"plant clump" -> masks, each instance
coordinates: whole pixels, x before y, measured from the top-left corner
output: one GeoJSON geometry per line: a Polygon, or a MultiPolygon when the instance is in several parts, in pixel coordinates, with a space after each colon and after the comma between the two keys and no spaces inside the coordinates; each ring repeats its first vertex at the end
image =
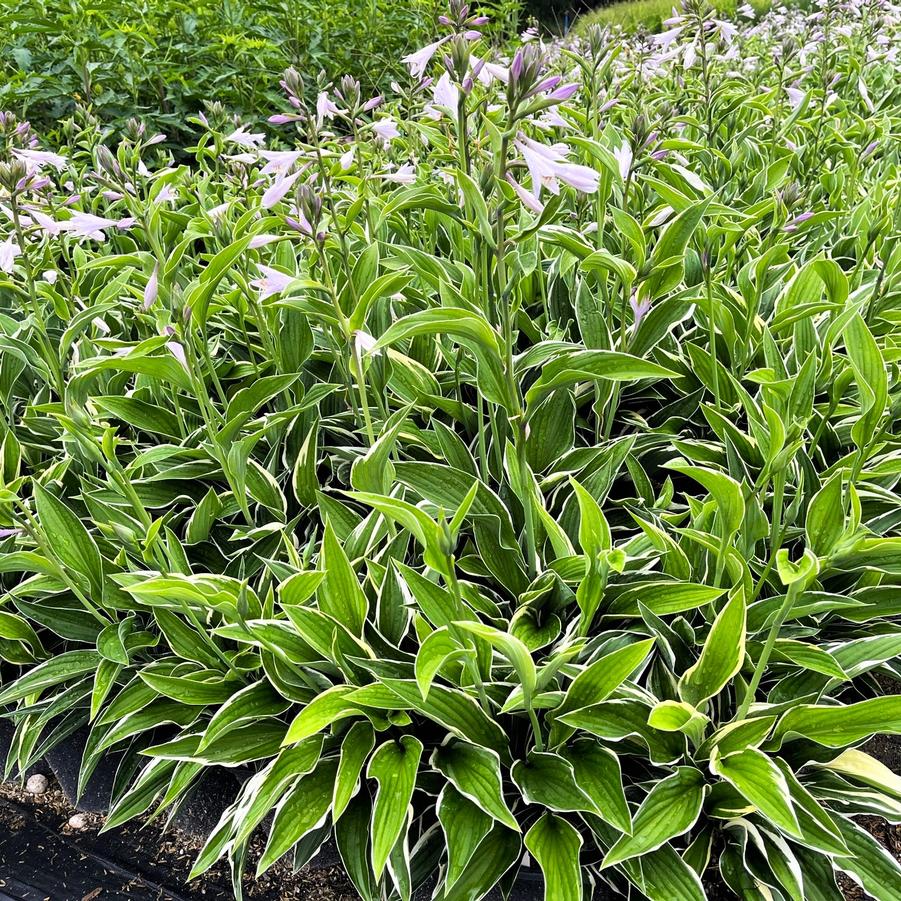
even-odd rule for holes
{"type": "Polygon", "coordinates": [[[81,786],[108,755],[120,755],[107,829],[145,814],[170,817],[209,767],[233,767],[245,780],[197,857],[195,876],[225,858],[239,889],[251,838],[265,830],[259,874],[286,855],[302,867],[331,836],[362,899],[408,899],[423,886],[443,901],[509,891],[525,854],[543,873],[547,901],[577,901],[601,889],[654,901],[700,901],[712,871],[741,899],[841,899],[836,877],[844,873],[881,901],[901,898],[899,866],[854,818],[901,816],[899,777],[860,747],[875,733],[901,733],[901,698],[882,689],[899,675],[901,585],[899,411],[901,11],[884,0],[820,3],[812,13],[780,8],[736,23],[691,0],[652,38],[592,29],[575,43],[546,46],[534,32],[504,54],[484,40],[485,16],[453,0],[432,43],[409,53],[391,95],[373,94],[352,77],[312,81],[286,70],[275,142],[213,103],[198,117],[192,165],[176,164],[154,129],[132,120],[115,148],[93,122],[70,123],[52,150],[12,114],[0,120],[0,658],[0,705],[16,729],[6,771],[24,771],[64,737],[87,726],[81,786]]]}

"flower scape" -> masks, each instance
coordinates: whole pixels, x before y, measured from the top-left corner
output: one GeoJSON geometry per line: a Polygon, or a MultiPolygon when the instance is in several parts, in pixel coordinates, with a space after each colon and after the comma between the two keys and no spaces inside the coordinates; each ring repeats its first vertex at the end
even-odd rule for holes
{"type": "Polygon", "coordinates": [[[192,120],[196,144],[177,148],[135,119],[117,139],[87,113],[67,123],[52,148],[12,113],[0,120],[0,708],[15,728],[7,775],[86,726],[81,785],[111,753],[119,760],[107,829],[146,814],[172,815],[209,768],[232,767],[245,781],[195,861],[194,876],[226,858],[239,896],[252,835],[265,836],[258,874],[287,854],[299,868],[332,840],[361,899],[477,901],[496,886],[508,893],[523,863],[542,872],[546,901],[613,897],[701,901],[714,883],[745,900],[833,901],[843,873],[879,901],[901,900],[900,867],[854,817],[901,819],[901,778],[860,746],[877,733],[900,734],[901,454],[898,431],[901,300],[901,7],[879,0],[739,12],[735,21],[690,0],[653,36],[592,29],[552,45],[529,31],[515,47],[492,47],[481,12],[453,0],[429,45],[404,57],[406,76],[372,97],[350,76],[334,83],[286,70],[268,131],[242,124],[213,101],[192,120]]]}

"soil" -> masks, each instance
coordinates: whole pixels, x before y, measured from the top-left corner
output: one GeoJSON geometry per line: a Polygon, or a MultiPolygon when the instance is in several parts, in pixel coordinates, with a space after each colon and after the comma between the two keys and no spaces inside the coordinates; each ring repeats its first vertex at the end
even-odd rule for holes
{"type": "MultiPolygon", "coordinates": [[[[50,789],[39,796],[29,795],[17,786],[0,784],[0,901],[103,901],[120,897],[138,901],[211,901],[233,897],[227,865],[221,863],[191,883],[185,881],[201,844],[198,839],[155,822],[133,822],[100,835],[103,817],[96,814],[82,814],[86,827],[75,831],[67,824],[76,811],[53,780],[50,789]]],[[[286,862],[275,865],[257,881],[246,875],[244,882],[245,898],[252,901],[354,901],[358,897],[340,867],[315,868],[315,861],[296,875],[286,862]]],[[[262,849],[262,838],[252,847],[250,873],[262,849]]]]}

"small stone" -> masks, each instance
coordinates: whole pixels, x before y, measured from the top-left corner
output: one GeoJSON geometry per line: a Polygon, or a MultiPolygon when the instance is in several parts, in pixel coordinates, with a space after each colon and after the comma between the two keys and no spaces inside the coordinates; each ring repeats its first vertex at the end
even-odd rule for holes
{"type": "Polygon", "coordinates": [[[69,818],[68,823],[69,828],[78,831],[82,831],[88,827],[88,818],[83,814],[77,813],[69,818]]]}
{"type": "Polygon", "coordinates": [[[41,774],[34,774],[27,779],[26,786],[26,791],[31,794],[38,795],[45,793],[48,788],[48,781],[47,777],[41,774]]]}

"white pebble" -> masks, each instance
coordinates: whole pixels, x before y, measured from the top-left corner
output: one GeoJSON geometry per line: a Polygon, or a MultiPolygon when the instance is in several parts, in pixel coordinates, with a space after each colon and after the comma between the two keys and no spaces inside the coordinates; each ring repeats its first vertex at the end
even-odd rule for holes
{"type": "Polygon", "coordinates": [[[86,829],[88,825],[87,817],[83,814],[77,813],[69,818],[68,825],[71,829],[80,831],[86,829]]]}
{"type": "Polygon", "coordinates": [[[26,783],[26,791],[31,794],[38,795],[45,793],[48,787],[48,781],[47,777],[41,774],[36,774],[29,777],[26,783]]]}

